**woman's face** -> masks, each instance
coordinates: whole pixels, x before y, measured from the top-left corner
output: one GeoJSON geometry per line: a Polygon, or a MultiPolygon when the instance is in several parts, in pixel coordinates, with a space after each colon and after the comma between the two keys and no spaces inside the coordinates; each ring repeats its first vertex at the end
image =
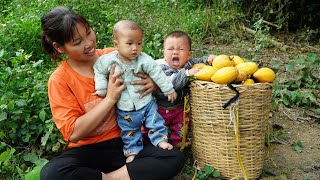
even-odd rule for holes
{"type": "Polygon", "coordinates": [[[86,28],[83,24],[79,23],[78,23],[73,33],[73,39],[71,39],[71,41],[65,43],[62,47],[58,48],[62,51],[57,50],[61,53],[65,53],[68,57],[70,61],[71,60],[79,62],[95,62],[95,60],[99,57],[96,53],[96,37],[95,32],[91,29],[93,28],[86,29],[86,28]]]}

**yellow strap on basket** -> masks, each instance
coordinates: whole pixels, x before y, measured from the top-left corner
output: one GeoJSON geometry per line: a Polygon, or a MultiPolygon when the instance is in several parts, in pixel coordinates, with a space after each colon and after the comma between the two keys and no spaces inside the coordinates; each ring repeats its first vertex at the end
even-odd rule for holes
{"type": "Polygon", "coordinates": [[[189,120],[189,116],[188,118],[186,114],[190,111],[190,106],[188,102],[188,99],[185,95],[184,97],[184,105],[183,118],[182,135],[182,139],[181,144],[180,151],[183,151],[185,147],[186,143],[186,138],[188,130],[187,123],[189,120]]]}
{"type": "MultiPolygon", "coordinates": [[[[245,169],[242,162],[240,154],[240,145],[239,140],[240,136],[239,129],[239,124],[238,109],[239,100],[236,100],[230,107],[230,117],[232,120],[232,116],[235,116],[235,122],[236,120],[235,127],[236,144],[237,148],[237,157],[238,161],[241,171],[242,175],[245,180],[248,180],[245,169]]],[[[240,176],[238,176],[236,177],[231,179],[236,179],[240,178],[240,176]]]]}

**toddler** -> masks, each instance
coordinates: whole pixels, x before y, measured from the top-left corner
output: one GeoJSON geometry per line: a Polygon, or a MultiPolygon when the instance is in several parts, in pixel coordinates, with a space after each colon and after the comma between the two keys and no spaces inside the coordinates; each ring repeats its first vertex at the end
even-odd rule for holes
{"type": "MultiPolygon", "coordinates": [[[[215,56],[213,55],[206,56],[199,58],[191,58],[192,53],[191,48],[191,44],[192,42],[190,36],[186,32],[180,31],[173,31],[166,36],[164,40],[163,46],[163,50],[164,58],[156,61],[161,67],[164,72],[167,76],[172,81],[174,88],[178,94],[176,101],[172,102],[167,100],[162,92],[156,94],[157,103],[159,107],[158,110],[159,114],[165,119],[165,125],[169,127],[171,131],[170,139],[172,144],[177,147],[181,146],[183,128],[188,128],[189,121],[186,122],[186,127],[183,127],[184,101],[184,97],[188,97],[188,86],[189,82],[186,76],[191,76],[195,74],[200,71],[202,67],[191,68],[194,64],[199,63],[211,64],[215,56]]],[[[191,144],[189,140],[185,145],[188,146],[191,144]]],[[[186,118],[188,118],[188,114],[186,114],[186,118]]]]}
{"type": "Polygon", "coordinates": [[[140,130],[143,123],[149,129],[148,134],[152,144],[161,148],[170,150],[174,147],[167,141],[167,135],[168,133],[162,117],[157,112],[157,105],[151,93],[141,98],[140,94],[134,91],[142,86],[131,85],[131,81],[134,81],[141,79],[133,74],[140,73],[148,74],[161,90],[169,102],[173,102],[176,98],[177,95],[170,80],[169,80],[160,67],[150,56],[142,52],[143,31],[140,26],[133,21],[129,20],[121,20],[116,23],[113,29],[113,34],[114,44],[116,51],[110,53],[99,57],[94,66],[96,95],[105,96],[107,85],[109,72],[112,64],[116,64],[115,72],[122,72],[121,78],[126,87],[126,89],[122,91],[121,96],[117,103],[117,118],[118,124],[121,129],[121,136],[124,143],[124,153],[127,157],[126,161],[127,163],[131,162],[134,158],[143,148],[142,136],[140,130]]]}

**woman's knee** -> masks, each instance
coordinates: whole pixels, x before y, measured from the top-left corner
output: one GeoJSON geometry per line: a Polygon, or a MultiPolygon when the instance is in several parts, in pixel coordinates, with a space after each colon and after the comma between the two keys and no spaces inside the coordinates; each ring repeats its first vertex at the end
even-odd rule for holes
{"type": "Polygon", "coordinates": [[[40,179],[42,180],[46,180],[55,179],[59,176],[56,176],[59,174],[58,169],[58,167],[55,167],[51,161],[49,162],[43,166],[40,172],[40,179]]]}

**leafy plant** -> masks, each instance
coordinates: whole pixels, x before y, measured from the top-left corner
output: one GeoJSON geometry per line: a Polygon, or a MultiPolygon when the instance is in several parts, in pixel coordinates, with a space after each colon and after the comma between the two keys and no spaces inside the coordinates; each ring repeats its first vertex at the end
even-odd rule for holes
{"type": "Polygon", "coordinates": [[[199,167],[199,169],[197,169],[197,174],[195,178],[195,180],[205,180],[209,177],[211,176],[212,177],[216,178],[220,177],[220,172],[214,168],[208,165],[205,165],[204,170],[205,171],[201,171],[199,167]]]}
{"type": "Polygon", "coordinates": [[[303,150],[303,146],[301,141],[299,140],[295,141],[294,141],[291,146],[292,146],[295,151],[299,153],[301,153],[303,150]]]}
{"type": "Polygon", "coordinates": [[[60,137],[56,129],[53,129],[54,125],[52,120],[47,97],[47,80],[52,71],[47,71],[53,67],[44,64],[42,59],[36,62],[30,60],[31,54],[26,53],[22,48],[15,53],[16,55],[8,60],[3,59],[0,73],[1,77],[0,84],[0,140],[0,162],[1,166],[0,171],[3,175],[15,172],[21,172],[19,176],[23,176],[24,172],[29,172],[29,169],[38,164],[38,157],[46,154],[46,151],[57,151],[56,145],[62,145],[58,140],[60,137]],[[39,138],[44,137],[48,133],[48,138],[44,140],[39,138]],[[42,146],[39,145],[41,140],[42,146]]]}
{"type": "Polygon", "coordinates": [[[280,80],[280,81],[274,84],[273,93],[273,100],[274,98],[273,104],[275,107],[279,103],[283,103],[285,106],[290,107],[296,106],[303,107],[309,107],[317,112],[319,108],[316,104],[318,98],[320,98],[318,91],[320,87],[320,68],[319,70],[320,63],[320,59],[319,55],[313,53],[309,53],[306,57],[300,57],[288,63],[285,67],[286,67],[285,71],[286,76],[284,80],[280,80]]]}

